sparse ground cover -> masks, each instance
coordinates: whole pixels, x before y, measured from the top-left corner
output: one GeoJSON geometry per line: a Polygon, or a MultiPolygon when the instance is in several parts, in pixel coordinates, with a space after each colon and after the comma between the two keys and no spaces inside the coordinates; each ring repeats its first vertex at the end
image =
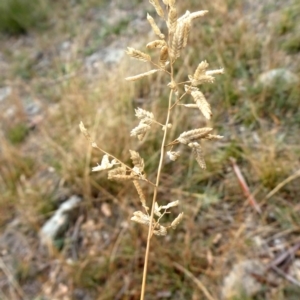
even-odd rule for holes
{"type": "MultiPolygon", "coordinates": [[[[128,221],[140,202],[132,185],[107,183],[105,174],[90,174],[90,168],[102,159],[90,150],[77,125],[81,120],[90,128],[98,143],[125,161],[129,159],[128,149],[137,149],[146,159],[147,173],[154,178],[157,167],[155,162],[159,151],[159,133],[150,133],[146,143],[138,143],[128,135],[135,125],[134,108],[141,107],[152,111],[159,120],[161,107],[166,107],[165,80],[161,74],[133,85],[125,82],[122,78],[138,72],[139,64],[123,56],[126,47],[135,44],[142,49],[152,33],[145,19],[146,12],[152,9],[147,1],[88,1],[42,2],[41,11],[46,16],[39,24],[27,20],[21,31],[11,32],[0,22],[0,106],[1,110],[0,177],[0,224],[1,232],[0,283],[1,299],[138,299],[147,232],[128,221]],[[81,196],[82,201],[63,232],[55,241],[55,246],[50,255],[40,244],[39,230],[64,201],[73,195],[81,196]]],[[[207,169],[203,172],[189,155],[183,155],[178,164],[165,164],[160,199],[181,199],[181,208],[187,217],[176,232],[165,238],[153,238],[149,267],[148,299],[204,299],[202,285],[217,299],[222,299],[222,293],[235,299],[299,299],[299,250],[300,140],[299,136],[300,114],[300,83],[299,21],[300,7],[298,1],[226,1],[190,1],[180,4],[182,14],[187,9],[209,9],[209,16],[197,24],[190,37],[191,49],[183,58],[187,73],[193,74],[192,66],[206,59],[212,68],[224,67],[226,74],[204,90],[215,112],[210,124],[226,137],[218,143],[205,145],[207,169]],[[246,261],[257,261],[261,265],[274,264],[265,272],[249,272],[260,286],[252,297],[245,291],[234,297],[229,280],[231,271],[239,273],[237,266],[246,261]],[[261,210],[259,215],[241,188],[230,157],[235,159],[235,166],[239,168],[261,210]],[[266,71],[279,70],[269,81],[266,71]],[[281,263],[273,263],[278,256],[283,257],[281,263]]],[[[197,128],[205,124],[198,111],[187,113],[178,109],[173,124],[173,138],[178,135],[183,122],[197,128]]]]}

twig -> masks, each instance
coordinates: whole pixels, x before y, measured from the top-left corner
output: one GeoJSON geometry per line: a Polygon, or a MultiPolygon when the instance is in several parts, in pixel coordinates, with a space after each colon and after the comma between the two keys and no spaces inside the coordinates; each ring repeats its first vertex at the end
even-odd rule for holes
{"type": "Polygon", "coordinates": [[[232,162],[233,169],[238,179],[240,185],[251,206],[253,206],[257,213],[261,214],[261,210],[255,199],[251,193],[247,184],[242,174],[240,169],[233,158],[230,158],[231,164],[232,162]]]}
{"type": "Polygon", "coordinates": [[[114,262],[118,248],[120,244],[122,239],[124,236],[124,232],[125,232],[127,228],[125,227],[123,227],[123,229],[122,227],[120,231],[119,229],[119,232],[117,236],[116,240],[113,246],[109,260],[109,265],[110,265],[109,269],[110,268],[112,263],[114,262]]]}
{"type": "Polygon", "coordinates": [[[77,220],[74,227],[73,233],[71,238],[72,244],[72,254],[73,260],[77,260],[78,259],[77,248],[76,242],[78,239],[78,235],[80,227],[84,219],[84,217],[82,214],[77,220]]]}
{"type": "Polygon", "coordinates": [[[199,279],[195,277],[192,273],[185,268],[179,264],[175,262],[173,262],[174,267],[185,274],[188,277],[192,280],[203,293],[206,297],[207,299],[211,300],[215,300],[215,298],[211,295],[207,289],[199,279]]]}
{"type": "Polygon", "coordinates": [[[2,258],[0,256],[0,269],[2,269],[3,273],[4,273],[8,280],[14,288],[21,298],[22,299],[24,300],[27,299],[25,296],[23,291],[21,287],[14,277],[14,276],[11,272],[7,267],[2,258]]]}
{"type": "Polygon", "coordinates": [[[286,260],[288,258],[293,257],[300,247],[300,242],[299,242],[293,246],[286,251],[282,253],[270,263],[267,267],[267,269],[269,269],[275,267],[276,267],[286,260]]]}
{"type": "Polygon", "coordinates": [[[275,266],[272,266],[271,269],[273,270],[283,277],[288,281],[294,284],[299,287],[300,287],[300,282],[288,274],[287,274],[279,268],[275,266]]]}
{"type": "Polygon", "coordinates": [[[284,186],[291,181],[299,177],[300,177],[300,168],[299,170],[295,172],[295,173],[284,180],[276,186],[273,190],[268,193],[264,200],[264,201],[270,198],[275,194],[284,186]]]}

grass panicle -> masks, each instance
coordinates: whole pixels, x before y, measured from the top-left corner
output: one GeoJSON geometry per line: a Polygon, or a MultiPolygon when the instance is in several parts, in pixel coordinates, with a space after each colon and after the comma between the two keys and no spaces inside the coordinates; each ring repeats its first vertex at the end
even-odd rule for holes
{"type": "MultiPolygon", "coordinates": [[[[165,112],[165,122],[161,123],[155,119],[153,113],[142,108],[135,108],[135,115],[140,121],[138,125],[130,131],[130,136],[136,136],[141,142],[154,123],[162,126],[163,132],[160,155],[155,183],[149,182],[146,178],[144,158],[137,152],[129,149],[133,167],[127,166],[112,155],[99,148],[104,154],[100,165],[94,167],[91,171],[98,171],[110,169],[108,173],[108,179],[119,181],[127,180],[132,181],[140,200],[144,212],[139,210],[134,212],[130,220],[148,227],[148,233],[140,300],[145,298],[147,270],[152,235],[161,236],[166,236],[170,229],[176,229],[183,219],[183,211],[174,217],[170,224],[162,224],[165,215],[170,213],[171,209],[179,206],[180,200],[174,200],[165,205],[158,205],[158,190],[160,186],[160,178],[166,154],[171,161],[176,161],[180,156],[180,151],[172,151],[173,146],[180,143],[186,145],[192,149],[191,154],[202,169],[206,168],[201,140],[219,140],[222,136],[211,134],[214,128],[206,127],[189,130],[181,133],[177,139],[172,142],[166,143],[169,138],[169,130],[172,126],[172,114],[174,107],[199,108],[205,118],[209,120],[212,115],[211,106],[197,86],[214,82],[214,75],[223,73],[223,69],[207,71],[208,65],[206,61],[200,62],[193,75],[187,75],[187,80],[182,88],[176,77],[174,66],[178,58],[182,55],[182,50],[187,47],[192,21],[205,15],[208,12],[204,10],[191,13],[187,10],[184,15],[178,18],[178,13],[174,0],[164,1],[165,7],[164,9],[158,0],[151,0],[150,2],[158,15],[166,24],[167,35],[159,28],[153,17],[147,14],[147,18],[154,32],[161,39],[147,43],[146,48],[150,50],[159,49],[158,59],[142,51],[128,47],[126,53],[131,57],[143,62],[149,62],[157,68],[143,73],[124,78],[128,81],[135,81],[162,71],[169,77],[169,83],[166,87],[169,91],[168,107],[165,112]],[[139,182],[144,181],[153,186],[154,191],[152,201],[148,200],[139,182]],[[178,103],[187,95],[191,96],[195,104],[182,104],[178,103]],[[168,152],[166,147],[172,147],[168,152]]],[[[91,141],[90,136],[81,122],[80,126],[81,130],[88,140],[91,141]]]]}

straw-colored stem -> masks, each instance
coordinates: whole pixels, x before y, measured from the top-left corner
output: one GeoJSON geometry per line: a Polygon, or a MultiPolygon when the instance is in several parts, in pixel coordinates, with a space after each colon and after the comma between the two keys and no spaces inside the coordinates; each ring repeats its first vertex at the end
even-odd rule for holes
{"type": "MultiPolygon", "coordinates": [[[[168,111],[165,126],[164,134],[161,146],[160,158],[157,175],[155,189],[154,187],[154,191],[151,210],[150,221],[147,240],[147,244],[146,248],[144,266],[143,275],[140,300],[144,300],[147,272],[148,262],[149,256],[150,242],[152,235],[152,228],[154,212],[154,206],[157,198],[158,188],[160,180],[165,151],[165,147],[166,139],[168,128],[167,126],[169,122],[170,116],[170,110],[172,99],[173,94],[173,90],[172,89],[169,96],[169,100],[168,111]]],[[[172,69],[171,73],[172,75],[173,71],[172,69]]]]}
{"type": "Polygon", "coordinates": [[[187,93],[188,92],[184,92],[180,98],[178,98],[178,100],[172,105],[170,109],[173,109],[183,98],[187,93]]]}

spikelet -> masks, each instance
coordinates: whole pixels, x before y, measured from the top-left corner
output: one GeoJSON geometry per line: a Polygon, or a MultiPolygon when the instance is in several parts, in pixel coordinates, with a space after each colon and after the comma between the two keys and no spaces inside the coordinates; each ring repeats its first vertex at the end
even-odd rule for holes
{"type": "Polygon", "coordinates": [[[150,220],[149,216],[140,211],[137,211],[133,213],[134,216],[130,219],[133,221],[141,224],[148,225],[150,224],[150,220]]]}
{"type": "Polygon", "coordinates": [[[149,42],[146,46],[148,49],[161,48],[166,45],[166,42],[163,40],[154,40],[156,41],[149,42]]]}
{"type": "Polygon", "coordinates": [[[205,97],[202,92],[198,91],[193,91],[195,92],[191,92],[191,94],[193,98],[199,109],[202,113],[206,119],[210,119],[212,115],[210,104],[207,101],[205,97]]]}
{"type": "Polygon", "coordinates": [[[206,71],[206,75],[210,76],[220,74],[224,74],[224,68],[219,69],[206,71]]]}
{"type": "Polygon", "coordinates": [[[154,118],[154,117],[153,113],[140,108],[136,108],[138,109],[135,109],[135,116],[139,119],[143,120],[143,122],[149,125],[153,122],[154,118]]]}
{"type": "Polygon", "coordinates": [[[214,129],[207,127],[203,127],[205,128],[201,128],[183,132],[177,139],[177,141],[181,143],[186,144],[190,143],[192,141],[197,140],[203,138],[213,130],[214,129]]]}
{"type": "Polygon", "coordinates": [[[139,196],[139,198],[141,202],[143,207],[147,210],[149,209],[146,205],[146,199],[141,187],[139,183],[139,181],[135,180],[133,180],[133,183],[136,189],[139,196]]]}
{"type": "Polygon", "coordinates": [[[149,125],[142,122],[140,122],[138,126],[131,130],[130,136],[137,136],[139,140],[142,140],[146,133],[151,127],[149,125]]]}
{"type": "Polygon", "coordinates": [[[180,155],[180,152],[178,151],[168,151],[167,154],[170,159],[170,160],[175,161],[177,160],[180,155]]]}
{"type": "Polygon", "coordinates": [[[126,166],[124,165],[122,165],[119,167],[109,171],[108,174],[108,176],[121,175],[126,175],[126,166]]]}
{"type": "Polygon", "coordinates": [[[163,18],[164,16],[164,12],[158,0],[149,0],[150,4],[152,4],[156,11],[159,16],[163,18]]]}
{"type": "Polygon", "coordinates": [[[178,206],[179,204],[179,200],[175,200],[177,201],[173,201],[168,204],[164,206],[161,206],[161,209],[165,209],[166,210],[172,207],[178,206]]]}
{"type": "Polygon", "coordinates": [[[169,4],[169,0],[162,0],[162,1],[167,7],[169,4]]]}
{"type": "Polygon", "coordinates": [[[159,35],[159,38],[163,39],[165,38],[164,34],[162,34],[159,28],[155,22],[153,18],[153,17],[148,14],[147,15],[147,19],[151,26],[154,32],[158,37],[159,35]]]}
{"type": "Polygon", "coordinates": [[[175,7],[173,6],[171,6],[169,10],[168,17],[167,26],[168,24],[169,34],[171,35],[175,32],[177,24],[177,11],[175,7]]]}
{"type": "Polygon", "coordinates": [[[173,37],[171,49],[171,56],[173,61],[177,59],[180,55],[180,50],[185,47],[186,47],[189,34],[191,26],[191,22],[192,20],[201,16],[205,15],[208,11],[200,11],[192,13],[189,12],[189,11],[185,11],[187,12],[181,17],[177,20],[177,25],[174,36],[173,37]]]}
{"type": "Polygon", "coordinates": [[[192,76],[190,75],[188,76],[192,86],[197,86],[204,83],[213,83],[214,81],[214,77],[209,75],[203,74],[205,75],[200,76],[198,80],[197,80],[192,76]]]}
{"type": "Polygon", "coordinates": [[[166,236],[167,232],[167,231],[166,227],[163,226],[158,224],[157,227],[158,225],[158,229],[154,230],[153,229],[153,234],[157,236],[166,236]]]}
{"type": "Polygon", "coordinates": [[[167,62],[168,58],[168,48],[167,46],[163,46],[161,49],[160,53],[159,64],[162,68],[164,68],[167,62]]]}
{"type": "Polygon", "coordinates": [[[208,134],[208,135],[204,137],[204,139],[209,140],[219,140],[223,138],[224,137],[220,135],[216,135],[208,134]]]}
{"type": "Polygon", "coordinates": [[[97,165],[97,166],[92,168],[93,173],[94,172],[108,169],[112,168],[116,163],[117,165],[117,163],[114,158],[110,164],[109,159],[109,158],[107,154],[105,154],[102,159],[101,164],[102,165],[97,165]]]}
{"type": "Polygon", "coordinates": [[[144,62],[151,61],[151,59],[150,55],[147,54],[133,48],[129,47],[127,47],[128,50],[126,52],[129,56],[144,62]]]}
{"type": "Polygon", "coordinates": [[[200,76],[203,76],[205,73],[209,65],[206,61],[201,61],[203,62],[200,62],[193,76],[193,77],[195,80],[199,80],[200,76]]]}
{"type": "Polygon", "coordinates": [[[201,168],[204,169],[206,168],[206,164],[204,158],[201,146],[199,143],[195,142],[191,143],[189,143],[188,146],[192,148],[192,152],[196,159],[196,160],[201,168]]]}
{"type": "Polygon", "coordinates": [[[160,212],[161,208],[158,204],[159,203],[155,202],[154,207],[154,214],[159,217],[163,216],[162,215],[160,212]]]}
{"type": "Polygon", "coordinates": [[[183,106],[189,108],[198,108],[198,105],[196,104],[180,104],[178,105],[183,106]]]}
{"type": "Polygon", "coordinates": [[[182,49],[184,40],[185,26],[185,22],[183,21],[178,23],[177,24],[176,30],[175,32],[172,41],[171,49],[170,50],[170,54],[173,61],[175,61],[179,56],[180,58],[180,50],[182,49]]]}
{"type": "Polygon", "coordinates": [[[108,177],[108,179],[111,180],[122,181],[133,180],[138,179],[138,177],[133,175],[111,175],[109,172],[108,177]]]}
{"type": "Polygon", "coordinates": [[[130,157],[133,163],[134,167],[138,169],[141,174],[144,170],[144,159],[140,157],[139,153],[133,150],[129,150],[131,155],[131,157],[130,157]]]}
{"type": "Polygon", "coordinates": [[[179,225],[183,218],[183,212],[181,212],[173,221],[171,224],[171,228],[173,229],[177,229],[175,228],[179,225]]]}
{"type": "Polygon", "coordinates": [[[92,141],[91,137],[89,133],[85,127],[82,121],[81,121],[79,125],[79,127],[81,132],[90,143],[92,141]]]}
{"type": "Polygon", "coordinates": [[[207,14],[208,12],[207,10],[204,10],[200,11],[194,12],[190,14],[190,17],[192,20],[203,16],[207,14]]]}
{"type": "Polygon", "coordinates": [[[169,6],[171,7],[175,6],[176,0],[169,0],[168,3],[169,6]]]}
{"type": "Polygon", "coordinates": [[[191,19],[189,18],[188,17],[185,21],[184,33],[183,46],[181,47],[185,48],[187,45],[187,43],[189,35],[191,28],[191,19]]]}
{"type": "Polygon", "coordinates": [[[158,71],[160,70],[158,69],[154,69],[149,71],[148,72],[142,73],[138,75],[129,77],[126,77],[125,80],[130,81],[134,81],[142,78],[153,74],[157,72],[158,71]]]}
{"type": "Polygon", "coordinates": [[[122,165],[122,166],[109,171],[108,174],[108,179],[111,180],[123,181],[126,180],[138,179],[138,176],[131,175],[127,175],[126,173],[126,169],[127,170],[125,165],[122,165]]]}

